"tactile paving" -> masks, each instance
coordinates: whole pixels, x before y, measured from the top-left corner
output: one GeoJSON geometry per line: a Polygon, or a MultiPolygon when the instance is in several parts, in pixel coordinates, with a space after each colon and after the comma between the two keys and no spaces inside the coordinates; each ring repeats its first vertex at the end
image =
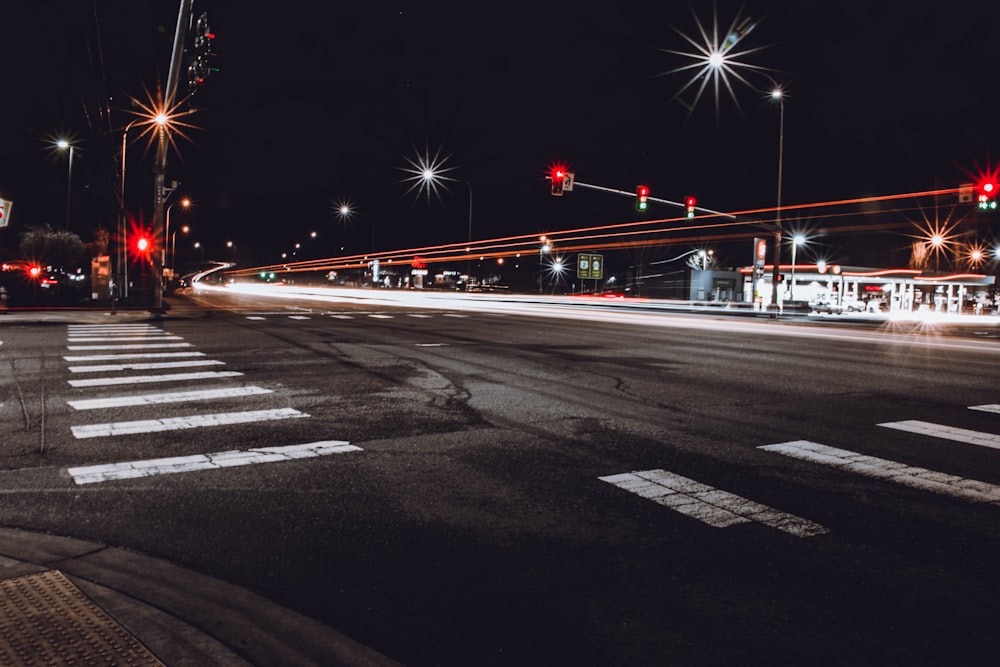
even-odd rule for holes
{"type": "Polygon", "coordinates": [[[0,665],[7,667],[29,667],[57,665],[90,666],[95,665],[152,666],[165,667],[162,663],[58,570],[49,571],[0,581],[0,665]]]}

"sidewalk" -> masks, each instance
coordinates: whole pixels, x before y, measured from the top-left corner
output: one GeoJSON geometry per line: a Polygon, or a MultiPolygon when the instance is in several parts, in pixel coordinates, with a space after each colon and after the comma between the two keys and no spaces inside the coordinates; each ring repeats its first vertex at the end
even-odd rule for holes
{"type": "Polygon", "coordinates": [[[0,663],[6,666],[31,665],[165,665],[169,667],[313,665],[320,667],[348,666],[367,667],[400,664],[330,628],[246,590],[154,558],[97,543],[0,527],[0,663]]]}
{"type": "MultiPolygon", "coordinates": [[[[15,667],[26,665],[143,665],[175,667],[282,666],[371,667],[400,664],[322,624],[238,587],[151,557],[102,544],[0,526],[0,665],[15,667]]],[[[0,311],[0,325],[48,322],[73,323],[130,323],[158,318],[147,310],[51,309],[0,311]]]]}

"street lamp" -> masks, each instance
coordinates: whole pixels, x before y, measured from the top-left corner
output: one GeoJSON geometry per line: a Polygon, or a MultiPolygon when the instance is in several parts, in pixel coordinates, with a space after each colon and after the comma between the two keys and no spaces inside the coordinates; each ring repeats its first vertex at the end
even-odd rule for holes
{"type": "MultiPolygon", "coordinates": [[[[191,204],[191,200],[188,198],[184,198],[178,202],[174,202],[167,207],[165,219],[164,244],[163,243],[164,249],[163,253],[165,256],[166,252],[167,242],[171,239],[170,232],[170,214],[171,210],[175,205],[180,204],[184,209],[188,209],[191,204]]],[[[171,252],[170,262],[171,269],[173,269],[173,255],[171,252]]],[[[166,256],[163,261],[166,263],[166,256]]]]}
{"type": "Polygon", "coordinates": [[[74,147],[67,139],[59,139],[56,143],[56,147],[61,150],[68,150],[68,167],[67,186],[66,209],[66,228],[68,231],[70,227],[71,209],[71,187],[74,147]]]}
{"type": "MultiPolygon", "coordinates": [[[[171,250],[170,263],[172,270],[176,260],[176,237],[177,231],[174,231],[171,237],[171,250]]],[[[180,231],[184,234],[190,233],[190,226],[184,224],[180,231]]]]}
{"type": "Polygon", "coordinates": [[[543,258],[544,254],[551,251],[551,245],[547,236],[544,235],[539,238],[540,243],[539,254],[539,270],[538,274],[539,294],[543,293],[543,279],[544,273],[543,258]]]}
{"type": "Polygon", "coordinates": [[[790,295],[790,300],[794,300],[796,260],[796,250],[798,246],[804,244],[806,240],[805,235],[797,233],[792,236],[791,253],[791,272],[790,295]]]}
{"type": "Polygon", "coordinates": [[[236,244],[232,241],[227,241],[226,243],[226,247],[232,249],[233,253],[233,260],[235,263],[236,257],[236,244]]]}
{"type": "Polygon", "coordinates": [[[778,304],[778,282],[780,266],[780,251],[782,232],[781,213],[783,169],[784,119],[784,92],[780,86],[775,86],[770,93],[771,98],[779,103],[779,131],[777,193],[777,199],[775,213],[775,224],[772,281],[772,304],[777,310],[778,304]]]}

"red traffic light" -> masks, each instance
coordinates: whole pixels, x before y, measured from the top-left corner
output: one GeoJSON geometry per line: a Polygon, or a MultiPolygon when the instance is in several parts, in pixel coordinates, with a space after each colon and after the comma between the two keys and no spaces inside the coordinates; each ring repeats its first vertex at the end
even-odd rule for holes
{"type": "Polygon", "coordinates": [[[686,217],[690,219],[695,217],[695,212],[696,198],[692,196],[686,196],[685,200],[686,217]]]}
{"type": "Polygon", "coordinates": [[[140,237],[136,242],[136,249],[141,252],[147,252],[150,248],[150,243],[148,239],[144,237],[140,237]]]}
{"type": "Polygon", "coordinates": [[[636,189],[636,211],[640,212],[644,212],[647,210],[648,206],[649,187],[644,185],[639,185],[636,189]]]}

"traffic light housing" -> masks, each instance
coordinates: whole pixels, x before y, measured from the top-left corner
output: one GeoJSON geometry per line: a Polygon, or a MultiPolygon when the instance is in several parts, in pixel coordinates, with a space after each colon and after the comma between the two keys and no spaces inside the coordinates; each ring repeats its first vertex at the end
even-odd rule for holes
{"type": "Polygon", "coordinates": [[[213,44],[215,37],[208,24],[207,13],[202,13],[195,23],[191,36],[191,47],[188,59],[188,85],[189,93],[193,94],[203,86],[207,78],[213,73],[219,71],[216,61],[217,54],[215,53],[213,44]]]}
{"type": "Polygon", "coordinates": [[[564,191],[564,184],[566,177],[566,170],[560,167],[555,167],[550,171],[551,189],[551,194],[554,196],[562,196],[564,191]]]}
{"type": "Polygon", "coordinates": [[[686,196],[685,199],[685,205],[686,217],[689,219],[693,219],[695,215],[696,198],[692,196],[686,196]]]}
{"type": "Polygon", "coordinates": [[[978,211],[983,212],[996,211],[998,206],[996,198],[1000,187],[995,180],[987,179],[980,182],[978,188],[978,211]]]}
{"type": "Polygon", "coordinates": [[[636,196],[635,207],[637,212],[645,212],[648,208],[648,202],[649,190],[648,186],[640,185],[636,189],[636,196]]]}

